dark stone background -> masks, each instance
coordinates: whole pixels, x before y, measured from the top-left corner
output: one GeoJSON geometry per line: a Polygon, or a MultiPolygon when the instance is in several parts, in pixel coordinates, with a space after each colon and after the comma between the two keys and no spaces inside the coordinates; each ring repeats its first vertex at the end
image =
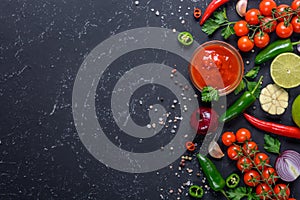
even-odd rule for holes
{"type": "MultiPolygon", "coordinates": [[[[55,0],[51,1],[41,0],[2,0],[0,7],[0,168],[0,199],[136,199],[175,199],[190,199],[186,195],[187,189],[183,189],[180,195],[177,190],[185,182],[189,180],[197,184],[204,185],[201,178],[195,176],[198,167],[196,159],[188,163],[188,167],[194,169],[192,177],[186,172],[177,171],[179,160],[173,164],[173,169],[167,167],[156,172],[144,174],[129,174],[116,171],[105,166],[90,155],[79,139],[73,121],[71,105],[72,101],[72,88],[77,71],[87,54],[97,45],[110,36],[126,30],[145,26],[162,27],[184,31],[190,31],[199,43],[212,39],[221,39],[219,32],[210,38],[202,33],[198,24],[192,17],[192,9],[196,6],[204,10],[208,1],[194,2],[190,0],[168,0],[164,1],[152,0],[147,1],[141,0],[139,6],[134,5],[134,1],[126,0],[119,1],[87,0],[55,0]],[[160,11],[160,16],[156,16],[152,9],[160,11]],[[180,16],[184,19],[186,23],[181,24],[180,16]],[[175,190],[173,194],[168,194],[171,189],[175,190]],[[180,178],[174,175],[179,172],[180,178]]],[[[186,67],[182,61],[175,57],[166,59],[160,52],[154,53],[141,52],[141,59],[146,62],[152,58],[158,63],[164,62],[170,66],[182,66],[181,72],[188,78],[186,67]]],[[[255,141],[263,148],[263,133],[253,128],[241,117],[224,126],[224,130],[236,130],[241,127],[246,127],[252,129],[255,141]]],[[[276,121],[293,126],[290,113],[291,105],[287,110],[284,115],[277,118],[272,118],[263,113],[256,101],[256,109],[250,108],[249,112],[263,119],[276,121]]],[[[235,163],[225,158],[219,161],[214,161],[224,176],[236,171],[235,163]]],[[[294,149],[300,152],[299,141],[282,137],[278,137],[282,143],[282,149],[294,149]]],[[[292,197],[300,199],[300,182],[298,178],[295,182],[291,183],[292,197]]],[[[236,1],[232,1],[226,5],[230,20],[238,20],[234,8],[236,1]]],[[[262,67],[261,73],[266,77],[263,86],[271,82],[268,71],[270,63],[265,63],[262,67]]],[[[220,194],[208,191],[203,199],[221,199],[220,194]]],[[[290,103],[300,92],[300,88],[289,89],[290,103]]],[[[241,54],[245,60],[253,60],[256,53],[241,54]]],[[[228,104],[232,103],[237,97],[232,94],[228,96],[228,104]]],[[[249,7],[257,7],[259,0],[249,2],[249,7]]],[[[228,41],[236,47],[236,39],[233,35],[228,41]]],[[[299,40],[299,35],[293,34],[292,41],[299,40]]],[[[126,65],[126,59],[121,59],[117,62],[126,65]]],[[[250,62],[246,69],[251,68],[254,64],[250,62]]],[[[272,164],[277,156],[272,155],[272,164]]],[[[289,4],[292,1],[281,1],[289,4]]]]}

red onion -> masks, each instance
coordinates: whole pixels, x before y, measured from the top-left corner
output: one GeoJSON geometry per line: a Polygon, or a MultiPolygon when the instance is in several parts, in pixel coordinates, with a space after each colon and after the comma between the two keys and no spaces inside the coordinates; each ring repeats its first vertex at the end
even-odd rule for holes
{"type": "Polygon", "coordinates": [[[300,54],[300,44],[298,44],[297,46],[297,50],[300,54]]]}
{"type": "Polygon", "coordinates": [[[297,152],[293,150],[286,150],[278,157],[276,161],[275,166],[277,173],[282,180],[287,182],[291,182],[297,179],[297,178],[300,174],[300,154],[297,152]]]}

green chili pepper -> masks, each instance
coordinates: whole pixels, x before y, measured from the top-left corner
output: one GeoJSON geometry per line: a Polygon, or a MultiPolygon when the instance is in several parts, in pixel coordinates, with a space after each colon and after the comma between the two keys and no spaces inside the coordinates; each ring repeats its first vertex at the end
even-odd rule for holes
{"type": "Polygon", "coordinates": [[[240,178],[238,174],[234,173],[230,175],[226,178],[226,185],[227,187],[232,189],[233,188],[237,187],[238,183],[239,185],[240,179],[240,178]]]}
{"type": "Polygon", "coordinates": [[[190,34],[192,33],[186,32],[182,32],[178,34],[178,41],[182,44],[186,46],[188,46],[192,44],[194,40],[192,35],[190,34]]]}
{"type": "Polygon", "coordinates": [[[274,42],[269,45],[264,49],[258,53],[255,59],[255,64],[260,64],[272,59],[273,58],[282,53],[287,52],[291,52],[294,50],[293,46],[299,44],[300,44],[300,41],[292,43],[290,39],[285,39],[283,40],[278,40],[274,42]]]}
{"type": "Polygon", "coordinates": [[[197,185],[192,185],[189,189],[189,194],[191,197],[198,198],[202,198],[204,193],[203,188],[197,185]]]}
{"type": "Polygon", "coordinates": [[[197,154],[197,156],[198,160],[207,179],[210,187],[211,188],[215,191],[219,191],[224,192],[223,189],[225,186],[225,181],[220,173],[210,159],[207,158],[207,157],[200,154],[197,154]]]}
{"type": "Polygon", "coordinates": [[[255,92],[258,88],[261,83],[263,77],[261,75],[261,77],[255,87],[251,92],[249,91],[244,92],[244,93],[240,98],[236,100],[236,102],[227,109],[224,114],[220,116],[219,121],[222,122],[227,122],[231,120],[238,116],[242,113],[251,105],[255,102],[256,98],[256,97],[254,94],[255,92]]]}

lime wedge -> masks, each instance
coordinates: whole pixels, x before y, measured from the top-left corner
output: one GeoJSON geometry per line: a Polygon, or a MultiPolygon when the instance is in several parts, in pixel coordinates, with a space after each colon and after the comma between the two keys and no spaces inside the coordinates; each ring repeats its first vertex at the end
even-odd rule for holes
{"type": "Polygon", "coordinates": [[[297,125],[298,126],[300,127],[300,95],[298,95],[295,99],[292,105],[292,117],[294,121],[297,125]]]}
{"type": "Polygon", "coordinates": [[[282,53],[275,58],[271,64],[270,70],[273,81],[279,86],[285,88],[292,88],[296,87],[300,85],[300,57],[297,55],[293,53],[282,53]]]}

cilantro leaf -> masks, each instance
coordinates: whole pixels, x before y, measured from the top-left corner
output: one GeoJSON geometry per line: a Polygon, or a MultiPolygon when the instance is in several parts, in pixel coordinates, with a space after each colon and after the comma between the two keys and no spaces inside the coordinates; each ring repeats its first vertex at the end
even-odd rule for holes
{"type": "Polygon", "coordinates": [[[226,13],[226,9],[224,8],[223,10],[218,12],[214,12],[215,22],[221,25],[222,24],[226,22],[228,22],[226,13]]]}
{"type": "Polygon", "coordinates": [[[218,101],[219,99],[219,91],[216,89],[210,86],[207,86],[203,88],[202,91],[202,96],[201,100],[204,102],[218,101]]]}
{"type": "Polygon", "coordinates": [[[255,88],[256,86],[258,83],[258,82],[247,81],[247,87],[248,91],[252,91],[255,89],[254,93],[253,91],[253,95],[257,98],[259,97],[261,90],[261,84],[259,84],[259,85],[256,89],[255,88]]]}
{"type": "Polygon", "coordinates": [[[244,80],[242,80],[238,86],[234,91],[235,96],[236,95],[240,93],[241,91],[245,89],[246,85],[244,80]]]}
{"type": "Polygon", "coordinates": [[[248,200],[258,200],[259,198],[256,194],[252,192],[252,188],[244,187],[238,187],[233,190],[229,190],[227,193],[227,194],[229,198],[229,199],[234,200],[240,200],[245,197],[247,197],[248,200]]]}
{"type": "Polygon", "coordinates": [[[235,32],[232,26],[228,25],[224,28],[223,27],[221,34],[224,38],[224,39],[228,39],[231,35],[235,34],[235,32]]]}
{"type": "Polygon", "coordinates": [[[265,140],[264,147],[264,148],[267,152],[279,154],[280,152],[280,146],[281,144],[279,140],[270,136],[266,134],[264,137],[264,142],[265,140]]]}
{"type": "Polygon", "coordinates": [[[247,196],[247,191],[246,187],[239,187],[233,190],[229,190],[227,193],[228,197],[233,200],[238,200],[242,199],[242,198],[247,196]]]}
{"type": "Polygon", "coordinates": [[[246,79],[247,78],[251,78],[252,79],[256,78],[260,69],[260,67],[258,66],[256,66],[253,68],[245,74],[246,79]]]}
{"type": "Polygon", "coordinates": [[[202,31],[207,34],[210,35],[214,33],[219,27],[220,29],[220,24],[219,24],[213,19],[211,18],[207,20],[204,24],[202,28],[202,31]]]}

